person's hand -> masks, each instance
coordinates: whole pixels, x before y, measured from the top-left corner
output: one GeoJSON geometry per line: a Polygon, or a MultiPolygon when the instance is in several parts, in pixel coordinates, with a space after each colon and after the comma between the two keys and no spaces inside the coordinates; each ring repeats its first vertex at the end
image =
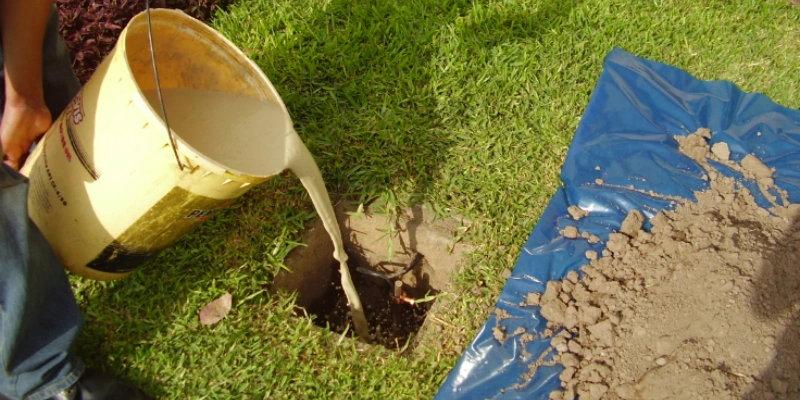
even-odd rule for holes
{"type": "Polygon", "coordinates": [[[3,153],[3,162],[18,171],[25,159],[34,140],[49,129],[52,121],[49,110],[42,101],[7,101],[4,110],[2,120],[0,124],[0,137],[3,153]]]}

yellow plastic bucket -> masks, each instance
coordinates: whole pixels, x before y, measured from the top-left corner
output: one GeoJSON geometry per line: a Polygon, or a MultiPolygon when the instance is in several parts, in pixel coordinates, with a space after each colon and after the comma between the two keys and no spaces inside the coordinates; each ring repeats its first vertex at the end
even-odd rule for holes
{"type": "MultiPolygon", "coordinates": [[[[31,155],[21,171],[30,178],[29,213],[67,268],[78,275],[99,280],[110,280],[123,277],[189,232],[230,202],[284,169],[289,157],[285,143],[276,143],[275,147],[259,149],[258,156],[277,158],[280,168],[257,171],[243,171],[231,166],[234,160],[210,158],[173,128],[178,157],[185,168],[179,167],[159,106],[151,104],[143,94],[156,88],[151,56],[146,14],[142,13],[132,19],[121,35],[116,46],[64,112],[55,121],[31,155]]],[[[283,114],[273,122],[287,135],[278,139],[285,142],[299,140],[283,103],[272,84],[259,68],[221,34],[179,11],[159,9],[151,11],[151,25],[161,89],[193,89],[223,92],[258,99],[278,105],[283,114]]],[[[240,146],[235,149],[252,156],[251,143],[227,143],[230,132],[208,132],[220,146],[240,146]]],[[[171,110],[167,104],[167,120],[171,110]]]]}

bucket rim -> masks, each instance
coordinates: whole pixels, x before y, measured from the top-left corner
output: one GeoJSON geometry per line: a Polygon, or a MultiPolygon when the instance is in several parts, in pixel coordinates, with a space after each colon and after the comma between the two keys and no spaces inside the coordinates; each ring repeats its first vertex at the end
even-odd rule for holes
{"type": "MultiPolygon", "coordinates": [[[[274,85],[261,68],[227,37],[202,22],[180,10],[157,8],[151,10],[151,24],[165,23],[170,25],[179,24],[196,35],[199,41],[204,38],[224,52],[233,55],[231,64],[238,64],[247,71],[246,75],[258,84],[263,96],[257,99],[273,103],[280,108],[285,119],[286,135],[296,134],[291,116],[283,100],[274,85]]],[[[125,60],[126,73],[136,90],[130,95],[141,111],[148,123],[158,127],[159,134],[169,141],[166,124],[159,109],[154,108],[146,98],[128,59],[128,40],[132,29],[136,30],[143,29],[147,32],[147,11],[142,11],[131,19],[119,36],[118,45],[125,60]]],[[[177,145],[177,152],[187,170],[191,171],[195,165],[217,174],[234,176],[239,180],[250,177],[254,180],[261,180],[277,175],[283,171],[261,175],[237,170],[202,153],[185,140],[179,133],[170,129],[177,145]]],[[[154,42],[158,39],[154,36],[154,42]]]]}

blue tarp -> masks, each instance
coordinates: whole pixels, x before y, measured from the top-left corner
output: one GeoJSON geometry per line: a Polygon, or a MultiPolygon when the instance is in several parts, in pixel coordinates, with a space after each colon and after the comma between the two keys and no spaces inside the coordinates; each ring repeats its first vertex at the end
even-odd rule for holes
{"type": "MultiPolygon", "coordinates": [[[[674,136],[691,134],[699,128],[710,128],[712,135],[711,144],[721,141],[728,143],[735,162],[751,152],[776,171],[774,177],[776,184],[789,192],[792,202],[800,202],[800,111],[778,105],[762,94],[745,93],[728,81],[700,81],[681,69],[634,56],[616,48],[605,57],[603,70],[574,138],[561,173],[563,187],[557,191],[524,246],[512,274],[502,292],[497,307],[508,312],[512,318],[503,319],[500,324],[510,333],[523,326],[527,332],[540,333],[547,327],[537,307],[519,306],[529,292],[543,292],[548,280],[559,279],[587,262],[585,251],[591,249],[601,252],[609,233],[618,229],[629,211],[637,209],[650,219],[656,211],[671,207],[669,201],[646,194],[650,191],[694,200],[693,192],[708,188],[699,165],[679,152],[674,136]],[[562,239],[558,232],[569,224],[601,237],[602,242],[593,245],[584,240],[562,239]],[[590,212],[590,216],[577,221],[568,216],[567,209],[572,204],[590,212]]],[[[529,367],[549,345],[547,341],[538,340],[524,345],[530,355],[525,358],[519,336],[506,340],[503,345],[493,338],[492,329],[498,324],[493,314],[462,356],[437,394],[436,399],[547,399],[550,391],[559,388],[558,376],[562,367],[542,367],[527,383],[523,378],[529,367]],[[515,384],[527,384],[516,390],[515,384]]],[[[760,190],[750,190],[758,199],[760,190]]],[[[762,197],[761,206],[769,206],[762,197]]]]}

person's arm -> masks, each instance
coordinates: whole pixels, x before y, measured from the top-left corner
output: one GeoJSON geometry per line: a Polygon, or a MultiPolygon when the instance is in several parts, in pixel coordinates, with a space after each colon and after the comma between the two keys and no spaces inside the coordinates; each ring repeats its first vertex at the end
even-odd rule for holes
{"type": "Polygon", "coordinates": [[[19,169],[21,162],[27,154],[32,142],[49,128],[52,121],[50,113],[45,103],[43,93],[42,55],[43,41],[52,1],[48,0],[0,0],[0,24],[2,35],[5,81],[5,105],[0,126],[0,135],[4,162],[13,168],[19,169]]]}

